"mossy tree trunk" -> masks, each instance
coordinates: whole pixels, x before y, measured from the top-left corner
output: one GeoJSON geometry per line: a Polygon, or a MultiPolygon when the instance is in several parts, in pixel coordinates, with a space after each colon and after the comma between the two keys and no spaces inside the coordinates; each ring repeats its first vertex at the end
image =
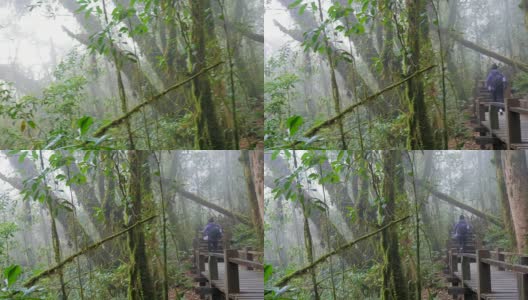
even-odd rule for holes
{"type": "MultiPolygon", "coordinates": [[[[407,144],[407,149],[434,149],[434,144],[432,131],[425,102],[423,76],[419,75],[407,81],[407,95],[409,103],[410,114],[408,124],[409,130],[407,144]]],[[[422,0],[406,0],[408,16],[407,48],[409,52],[406,56],[406,61],[407,75],[413,74],[420,69],[420,65],[422,45],[428,37],[424,36],[424,32],[422,24],[426,15],[425,2],[422,0]]]]}
{"type": "MultiPolygon", "coordinates": [[[[224,149],[224,140],[217,119],[217,117],[208,74],[202,74],[193,80],[195,104],[195,119],[196,131],[195,147],[198,149],[224,149]]],[[[206,13],[211,11],[210,0],[193,0],[191,3],[191,13],[193,18],[192,31],[192,39],[193,49],[190,49],[191,53],[191,60],[196,72],[205,68],[207,63],[206,46],[206,40],[207,34],[205,30],[207,22],[206,17],[206,13]]]]}
{"type": "MultiPolygon", "coordinates": [[[[310,214],[307,201],[301,188],[299,178],[296,178],[297,182],[297,193],[302,210],[303,216],[303,226],[304,238],[305,250],[309,265],[313,264],[314,260],[313,253],[314,255],[312,236],[310,230],[308,218],[310,214]]],[[[317,286],[317,282],[316,267],[310,269],[310,275],[312,283],[313,295],[314,299],[316,300],[320,299],[319,291],[317,286]]],[[[298,166],[297,161],[296,150],[293,150],[294,166],[296,170],[298,166]]]]}
{"type": "Polygon", "coordinates": [[[259,211],[259,205],[256,190],[256,186],[252,174],[252,166],[250,161],[249,152],[248,150],[242,150],[240,155],[240,160],[243,167],[244,176],[248,195],[248,199],[251,205],[253,226],[258,240],[258,245],[260,249],[264,249],[264,227],[263,220],[259,211]]]}
{"type": "MultiPolygon", "coordinates": [[[[383,286],[381,296],[382,300],[403,300],[410,299],[407,283],[404,273],[399,250],[399,245],[397,227],[391,226],[382,231],[381,249],[383,254],[384,263],[382,277],[383,286]]],[[[383,151],[383,170],[384,174],[383,185],[383,204],[380,198],[379,205],[383,206],[378,209],[383,213],[383,218],[382,227],[395,220],[396,206],[396,199],[401,195],[404,181],[401,166],[401,151],[383,151]]]]}
{"type": "MultiPolygon", "coordinates": [[[[148,266],[148,259],[146,254],[145,239],[143,228],[135,228],[127,233],[127,242],[130,256],[129,269],[129,277],[128,300],[157,299],[152,280],[148,266]]],[[[126,210],[127,226],[131,226],[140,220],[142,216],[142,203],[143,191],[142,165],[146,163],[146,153],[142,151],[128,151],[128,159],[130,166],[130,179],[128,191],[129,201],[126,206],[126,210]]]]}

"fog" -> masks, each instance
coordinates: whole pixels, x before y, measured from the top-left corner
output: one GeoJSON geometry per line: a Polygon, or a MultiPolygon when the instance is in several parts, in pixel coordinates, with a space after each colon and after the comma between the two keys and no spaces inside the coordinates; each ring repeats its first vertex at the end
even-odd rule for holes
{"type": "Polygon", "coordinates": [[[430,133],[425,130],[424,144],[436,144],[425,149],[473,149],[464,124],[466,117],[460,111],[469,111],[476,84],[485,79],[491,67],[495,63],[519,95],[525,95],[525,68],[516,68],[515,64],[524,64],[528,59],[525,49],[528,41],[523,11],[517,0],[495,1],[429,1],[421,13],[420,60],[419,67],[437,66],[425,73],[424,82],[423,100],[410,98],[406,80],[388,90],[384,89],[410,76],[409,66],[412,56],[405,54],[413,38],[413,26],[406,17],[410,8],[400,1],[376,5],[342,1],[321,1],[324,24],[322,26],[317,5],[304,1],[292,8],[293,0],[272,0],[266,2],[267,11],[265,15],[266,33],[265,57],[266,61],[266,100],[267,142],[269,147],[280,146],[285,138],[302,145],[302,134],[316,126],[314,145],[328,149],[343,148],[343,140],[350,145],[349,149],[368,149],[405,148],[409,133],[415,130],[405,123],[413,115],[408,103],[417,102],[421,122],[432,128],[430,133]],[[295,116],[301,116],[303,123],[295,136],[289,137],[287,119],[295,116]],[[321,124],[381,90],[385,91],[376,97],[349,110],[331,125],[321,124]],[[333,72],[336,78],[335,84],[338,94],[334,95],[333,72]],[[328,54],[335,64],[330,68],[328,54]],[[327,49],[324,43],[324,33],[329,44],[327,49]],[[445,101],[446,113],[442,109],[445,101]],[[448,132],[442,138],[443,130],[448,132]]]}
{"type": "Polygon", "coordinates": [[[263,4],[258,1],[208,1],[201,3],[184,0],[174,2],[168,6],[147,1],[95,1],[86,3],[67,0],[21,1],[5,0],[0,3],[0,87],[2,107],[0,114],[0,126],[4,132],[0,137],[1,148],[20,149],[86,145],[87,140],[103,138],[97,143],[117,149],[131,148],[142,149],[232,149],[261,147],[262,129],[257,125],[263,123],[263,4]],[[85,137],[79,137],[76,133],[82,120],[88,120],[90,124],[85,137]],[[190,47],[196,44],[200,51],[195,53],[190,47]],[[199,72],[207,75],[191,77],[199,72]],[[192,85],[204,85],[195,90],[192,85]]]}

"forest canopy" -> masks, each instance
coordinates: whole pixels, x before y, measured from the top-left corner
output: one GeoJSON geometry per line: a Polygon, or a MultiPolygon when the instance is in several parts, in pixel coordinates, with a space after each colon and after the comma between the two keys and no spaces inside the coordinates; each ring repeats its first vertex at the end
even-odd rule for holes
{"type": "Polygon", "coordinates": [[[474,0],[462,1],[424,0],[365,0],[359,1],[337,0],[271,0],[266,3],[265,76],[265,148],[313,148],[362,150],[370,149],[478,149],[473,136],[474,127],[469,122],[478,109],[472,104],[494,63],[506,79],[504,98],[524,98],[528,92],[526,83],[528,67],[528,23],[524,22],[528,6],[523,0],[474,0]]]}
{"type": "MultiPolygon", "coordinates": [[[[202,231],[211,219],[224,230],[220,246],[226,249],[243,249],[247,247],[263,252],[263,188],[262,183],[263,155],[258,151],[44,151],[0,151],[0,299],[183,299],[184,295],[194,297],[194,262],[191,257],[196,244],[202,240],[202,231]]],[[[254,256],[255,261],[262,261],[262,257],[254,256]]]]}
{"type": "MultiPolygon", "coordinates": [[[[527,233],[528,191],[524,184],[528,171],[528,151],[367,151],[277,150],[265,152],[265,259],[268,271],[266,279],[266,299],[390,299],[394,300],[421,299],[454,299],[447,292],[446,282],[455,279],[444,272],[448,265],[447,252],[453,249],[473,255],[480,249],[501,249],[510,255],[507,261],[517,263],[528,253],[527,233]],[[463,218],[468,225],[467,240],[459,247],[455,239],[455,225],[463,218]]],[[[452,289],[455,294],[463,294],[466,290],[460,285],[452,289]]],[[[494,286],[500,290],[503,284],[499,279],[493,279],[494,286]]]]}
{"type": "Polygon", "coordinates": [[[65,147],[92,149],[233,149],[262,147],[263,131],[263,9],[261,1],[187,0],[170,1],[156,0],[7,0],[0,3],[0,129],[0,149],[55,149],[65,147]]]}

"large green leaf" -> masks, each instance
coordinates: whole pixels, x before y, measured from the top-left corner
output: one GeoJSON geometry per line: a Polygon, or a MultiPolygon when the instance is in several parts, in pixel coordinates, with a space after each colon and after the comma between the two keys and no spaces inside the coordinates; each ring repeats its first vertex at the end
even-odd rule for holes
{"type": "Polygon", "coordinates": [[[88,116],[85,116],[80,119],[77,122],[79,133],[82,136],[86,134],[90,128],[93,123],[93,121],[92,117],[88,116]]]}
{"type": "Polygon", "coordinates": [[[21,267],[18,265],[11,265],[4,270],[4,276],[7,280],[7,283],[8,287],[9,287],[17,281],[22,271],[21,267]]]}
{"type": "Polygon", "coordinates": [[[303,123],[303,118],[300,116],[296,115],[291,117],[287,119],[287,125],[289,129],[289,132],[290,136],[296,135],[295,134],[303,123]]]}

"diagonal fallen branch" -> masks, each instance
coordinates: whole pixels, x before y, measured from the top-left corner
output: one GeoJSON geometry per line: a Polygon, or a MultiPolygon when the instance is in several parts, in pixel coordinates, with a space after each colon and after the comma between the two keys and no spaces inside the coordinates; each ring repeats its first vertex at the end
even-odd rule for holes
{"type": "Polygon", "coordinates": [[[297,270],[283,277],[276,282],[274,286],[282,286],[288,283],[292,279],[306,273],[311,269],[315,267],[323,262],[331,256],[335,255],[344,250],[351,247],[359,242],[375,235],[389,227],[390,227],[398,223],[402,222],[411,217],[410,215],[404,217],[389,223],[373,232],[366,234],[326,254],[322,256],[315,261],[311,264],[307,266],[297,270]]]}
{"type": "MultiPolygon", "coordinates": [[[[348,107],[339,114],[311,128],[303,134],[306,137],[310,137],[316,134],[320,130],[325,127],[327,127],[335,123],[342,118],[347,114],[353,111],[358,107],[367,103],[375,99],[384,93],[393,89],[399,86],[413,78],[436,67],[436,65],[433,65],[420,70],[419,70],[411,75],[375,93],[348,107]]],[[[299,141],[294,144],[300,143],[299,141]]]]}
{"type": "Polygon", "coordinates": [[[151,97],[145,101],[139,104],[125,114],[109,123],[99,128],[94,134],[95,137],[99,137],[103,135],[111,128],[117,126],[121,124],[132,115],[138,112],[142,108],[156,101],[168,93],[182,86],[191,81],[197,77],[220,65],[224,63],[223,60],[201,70],[195,74],[188,78],[180,82],[173,85],[162,92],[156,95],[151,97]]]}
{"type": "Polygon", "coordinates": [[[188,199],[193,201],[201,205],[214,210],[226,216],[234,219],[246,225],[253,226],[251,222],[246,216],[236,212],[232,212],[208,201],[197,195],[192,193],[185,190],[181,187],[176,187],[176,192],[188,199]]]}
{"type": "Polygon", "coordinates": [[[99,247],[104,243],[117,237],[144,223],[145,223],[157,217],[157,215],[154,215],[139,221],[127,228],[114,234],[95,243],[90,245],[76,253],[68,257],[62,261],[58,264],[48,269],[43,271],[32,277],[27,280],[23,285],[25,287],[33,286],[36,282],[42,278],[53,274],[63,267],[68,263],[73,261],[77,257],[84,254],[89,251],[99,247]]]}
{"type": "Polygon", "coordinates": [[[453,197],[441,192],[431,185],[421,180],[416,180],[416,183],[426,189],[433,195],[437,198],[446,202],[454,206],[471,213],[476,216],[496,225],[504,229],[504,224],[501,219],[485,212],[480,211],[458,200],[453,197]]]}

